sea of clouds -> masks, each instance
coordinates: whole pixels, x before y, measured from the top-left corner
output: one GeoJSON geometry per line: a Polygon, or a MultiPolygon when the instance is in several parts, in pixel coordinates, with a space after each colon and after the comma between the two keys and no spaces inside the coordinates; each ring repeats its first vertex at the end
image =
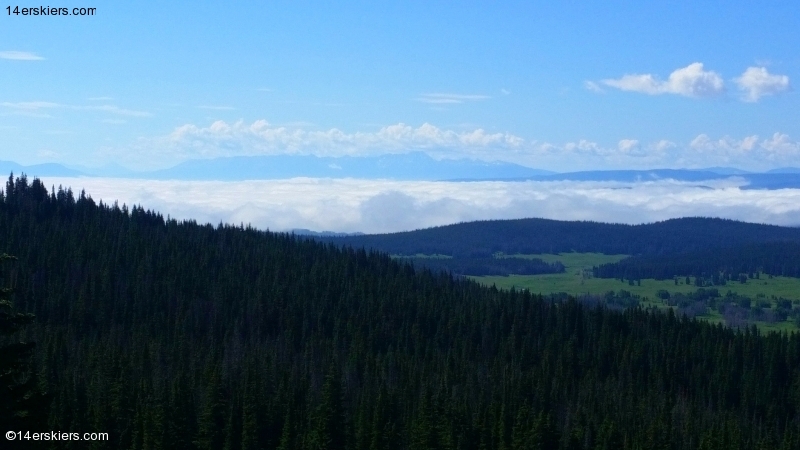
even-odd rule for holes
{"type": "Polygon", "coordinates": [[[800,189],[760,190],[741,189],[745,182],[735,178],[696,183],[667,180],[639,182],[516,181],[445,182],[303,178],[231,182],[213,181],[160,181],[132,179],[43,177],[46,186],[69,187],[76,193],[83,189],[96,201],[142,206],[179,220],[192,219],[202,223],[248,224],[261,229],[280,231],[300,228],[321,231],[381,233],[416,229],[465,221],[537,217],[564,220],[584,220],[637,224],[690,216],[718,217],[781,225],[800,225],[800,189]]]}

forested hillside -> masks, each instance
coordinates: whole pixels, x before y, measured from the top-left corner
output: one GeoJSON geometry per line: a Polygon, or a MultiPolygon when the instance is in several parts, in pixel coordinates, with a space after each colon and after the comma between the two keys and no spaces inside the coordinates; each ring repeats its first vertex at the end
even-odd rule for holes
{"type": "Polygon", "coordinates": [[[594,276],[609,278],[640,279],[646,278],[667,279],[683,276],[689,276],[707,278],[711,284],[718,284],[722,281],[736,281],[742,275],[752,278],[753,274],[760,272],[769,275],[777,276],[800,277],[800,242],[765,242],[760,243],[666,255],[648,255],[634,256],[612,264],[604,264],[595,268],[594,276]]]}
{"type": "MultiPolygon", "coordinates": [[[[92,442],[93,448],[134,449],[549,449],[800,449],[800,335],[761,335],[753,329],[741,332],[634,307],[622,313],[584,306],[571,300],[550,302],[526,292],[500,291],[438,273],[416,270],[379,252],[349,249],[247,228],[179,223],[143,209],[96,204],[88,195],[48,191],[38,180],[10,179],[0,200],[0,251],[18,256],[18,261],[3,267],[2,284],[14,286],[16,311],[35,313],[37,319],[12,339],[35,341],[34,371],[52,399],[45,413],[50,431],[110,433],[110,442],[92,442]]],[[[89,448],[83,443],[61,441],[31,448],[89,448]]],[[[736,222],[723,222],[733,236],[750,229],[736,222]]],[[[775,237],[792,231],[765,226],[775,237]]]]}
{"type": "Polygon", "coordinates": [[[642,225],[611,224],[592,222],[560,221],[545,219],[525,219],[470,222],[399,233],[323,238],[319,240],[360,248],[364,247],[401,255],[432,254],[487,257],[497,252],[508,254],[530,254],[572,252],[596,252],[608,254],[654,255],[686,252],[712,248],[729,247],[747,243],[786,241],[800,242],[800,228],[755,224],[722,219],[704,218],[683,218],[642,225]]]}

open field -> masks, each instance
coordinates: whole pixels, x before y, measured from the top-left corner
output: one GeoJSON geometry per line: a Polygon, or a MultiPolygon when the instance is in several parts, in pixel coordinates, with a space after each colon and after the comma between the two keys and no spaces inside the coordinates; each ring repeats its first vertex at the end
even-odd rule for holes
{"type": "MultiPolygon", "coordinates": [[[[595,253],[563,253],[565,254],[507,255],[518,257],[539,258],[547,262],[560,261],[565,267],[565,272],[560,274],[494,276],[470,277],[477,281],[488,286],[494,285],[502,289],[526,289],[533,293],[549,294],[563,292],[571,295],[594,294],[600,295],[610,291],[626,290],[641,297],[643,306],[669,307],[656,297],[656,292],[662,289],[674,293],[689,293],[699,289],[693,283],[685,284],[685,277],[679,278],[677,286],[673,280],[642,279],[640,285],[614,279],[592,278],[592,266],[619,261],[628,255],[607,255],[595,253]]],[[[773,296],[794,300],[800,300],[800,279],[785,277],[769,277],[763,275],[758,279],[749,279],[746,283],[730,282],[723,286],[713,286],[724,296],[728,291],[757,300],[771,300],[773,296]]],[[[759,328],[763,331],[781,331],[798,330],[794,323],[788,321],[774,324],[758,323],[759,328]]],[[[712,322],[723,322],[720,314],[709,309],[709,313],[699,317],[712,322]]]]}

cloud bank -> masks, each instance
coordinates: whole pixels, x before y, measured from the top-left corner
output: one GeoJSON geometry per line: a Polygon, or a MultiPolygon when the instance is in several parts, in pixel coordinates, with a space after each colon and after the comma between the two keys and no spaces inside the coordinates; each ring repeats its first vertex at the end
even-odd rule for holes
{"type": "Polygon", "coordinates": [[[174,163],[193,158],[208,158],[228,156],[289,154],[311,154],[319,156],[362,156],[423,150],[437,156],[473,157],[494,154],[498,151],[513,152],[521,148],[525,141],[520,137],[507,133],[491,133],[479,128],[468,131],[457,131],[445,129],[426,123],[416,127],[401,123],[383,127],[376,131],[359,131],[350,133],[334,128],[326,130],[308,130],[302,127],[276,126],[262,119],[249,124],[243,121],[230,123],[219,120],[206,127],[188,124],[175,128],[169,135],[153,139],[143,139],[137,144],[134,152],[119,152],[115,156],[127,157],[132,165],[139,165],[144,161],[158,161],[162,163],[174,163]]]}
{"type": "MultiPolygon", "coordinates": [[[[639,169],[666,168],[694,168],[727,165],[753,170],[763,170],[783,166],[795,166],[800,156],[800,143],[781,132],[765,139],[755,135],[736,138],[726,136],[715,138],[702,133],[686,142],[678,143],[664,139],[648,142],[629,136],[608,145],[585,139],[562,143],[551,143],[525,139],[507,132],[489,132],[480,128],[465,131],[441,128],[426,122],[417,127],[402,123],[386,126],[374,131],[345,132],[339,129],[314,130],[302,125],[273,125],[265,120],[228,122],[220,120],[205,126],[187,124],[177,127],[170,134],[154,138],[142,138],[128,147],[103,149],[94,156],[96,160],[113,162],[144,170],[165,168],[190,159],[243,156],[288,154],[327,157],[352,156],[369,156],[424,151],[435,159],[454,158],[469,158],[487,161],[501,160],[536,168],[560,171],[590,170],[616,168],[639,169]]],[[[60,106],[44,101],[12,104],[18,111],[32,111],[60,106]]]]}
{"type": "Polygon", "coordinates": [[[96,200],[112,203],[138,204],[178,219],[194,219],[201,223],[251,224],[261,229],[282,230],[301,228],[347,232],[361,231],[371,233],[401,231],[474,220],[537,217],[565,220],[591,220],[607,222],[641,223],[688,216],[709,216],[783,225],[800,225],[800,189],[764,190],[740,190],[742,181],[735,178],[699,184],[666,180],[633,183],[611,182],[402,182],[379,180],[325,179],[300,178],[285,180],[234,182],[191,182],[96,178],[61,178],[43,177],[46,186],[71,186],[74,191],[84,189],[96,200]]]}

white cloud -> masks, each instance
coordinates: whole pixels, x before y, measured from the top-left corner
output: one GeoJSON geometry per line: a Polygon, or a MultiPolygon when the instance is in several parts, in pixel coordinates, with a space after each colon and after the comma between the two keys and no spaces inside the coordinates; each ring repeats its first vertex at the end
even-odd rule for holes
{"type": "Polygon", "coordinates": [[[33,53],[31,52],[17,51],[0,51],[0,59],[30,61],[43,60],[46,59],[33,53]]]}
{"type": "Polygon", "coordinates": [[[724,93],[724,81],[716,72],[704,70],[702,63],[697,62],[676,70],[671,73],[666,81],[662,81],[652,74],[629,74],[617,79],[606,79],[601,82],[608,86],[623,90],[643,93],[651,95],[668,94],[675,94],[690,97],[712,97],[724,93]]]}
{"type": "Polygon", "coordinates": [[[559,171],[570,171],[616,169],[695,168],[727,166],[753,171],[760,171],[783,166],[797,166],[800,159],[800,142],[793,140],[786,134],[776,133],[766,139],[753,135],[736,138],[727,136],[713,138],[706,134],[701,134],[688,142],[678,143],[665,139],[647,142],[631,139],[622,139],[612,146],[605,145],[585,139],[560,145],[546,142],[538,143],[528,142],[515,154],[520,156],[517,161],[523,165],[559,171]]]}
{"type": "Polygon", "coordinates": [[[771,156],[795,157],[800,156],[800,142],[792,141],[789,138],[787,134],[775,133],[772,137],[761,142],[760,147],[769,152],[770,152],[771,156]]]}
{"type": "Polygon", "coordinates": [[[486,95],[468,94],[433,93],[421,94],[416,100],[423,103],[434,104],[459,104],[472,101],[479,101],[488,99],[492,97],[486,95]]]}
{"type": "Polygon", "coordinates": [[[671,141],[667,140],[660,140],[650,145],[650,147],[657,152],[663,152],[669,149],[677,147],[677,144],[671,141]]]}
{"type": "Polygon", "coordinates": [[[798,158],[800,158],[800,142],[792,141],[787,134],[775,133],[770,138],[760,139],[758,135],[747,136],[739,140],[726,136],[715,140],[704,134],[697,136],[690,144],[690,148],[701,153],[705,154],[713,160],[729,163],[736,163],[740,166],[752,170],[757,170],[776,165],[797,165],[798,158]]]}
{"type": "Polygon", "coordinates": [[[337,128],[319,129],[308,123],[275,125],[261,119],[250,123],[241,120],[233,122],[219,120],[204,126],[187,124],[177,127],[170,134],[154,138],[142,138],[124,147],[104,147],[91,156],[95,161],[112,162],[141,170],[163,169],[190,159],[239,156],[278,155],[313,155],[322,157],[367,156],[423,151],[435,159],[469,158],[487,161],[505,161],[536,168],[563,171],[611,169],[698,168],[724,165],[756,171],[782,166],[796,166],[800,156],[799,143],[780,133],[765,139],[755,135],[739,137],[711,137],[703,133],[688,141],[678,142],[664,139],[648,141],[626,138],[607,144],[585,139],[563,143],[539,142],[505,132],[491,132],[473,125],[452,129],[442,128],[426,122],[418,126],[399,123],[368,131],[345,131],[337,128]]]}
{"type": "Polygon", "coordinates": [[[566,220],[592,220],[608,222],[640,223],[689,216],[710,216],[783,225],[800,225],[800,189],[762,190],[740,190],[742,181],[735,178],[698,183],[663,180],[632,183],[612,182],[407,182],[345,179],[318,179],[300,178],[288,180],[233,182],[193,182],[90,178],[44,178],[45,185],[71,186],[74,191],[84,189],[96,200],[141,205],[178,219],[194,219],[202,223],[249,223],[261,229],[284,230],[295,228],[338,231],[389,232],[475,220],[538,217],[566,220]]]}
{"type": "Polygon", "coordinates": [[[602,89],[599,84],[593,81],[585,81],[584,84],[584,88],[593,92],[598,93],[605,93],[605,90],[602,89]]]}
{"type": "MultiPolygon", "coordinates": [[[[564,145],[563,149],[569,152],[588,153],[603,155],[609,153],[609,150],[601,147],[598,143],[583,139],[582,139],[577,142],[569,142],[564,145]]],[[[551,146],[548,148],[553,149],[558,147],[551,146]]]]}
{"type": "Polygon", "coordinates": [[[774,75],[769,73],[765,67],[748,67],[740,77],[734,80],[743,95],[743,100],[750,102],[756,102],[762,97],[776,94],[788,91],[790,88],[789,77],[785,75],[774,75]]]}
{"type": "Polygon", "coordinates": [[[745,137],[739,140],[726,136],[716,140],[712,140],[707,134],[700,134],[690,142],[690,148],[700,151],[722,151],[730,153],[737,153],[742,154],[752,151],[757,145],[759,137],[755,135],[745,137]]]}
{"type": "Polygon", "coordinates": [[[69,108],[80,110],[87,110],[100,111],[107,112],[112,114],[125,116],[136,117],[149,117],[153,115],[148,112],[133,110],[126,109],[111,105],[104,105],[100,106],[72,106],[69,108]]]}
{"type": "Polygon", "coordinates": [[[618,146],[619,151],[624,153],[628,153],[635,152],[639,147],[639,141],[632,139],[624,139],[619,141],[618,146]]]}
{"type": "Polygon", "coordinates": [[[138,164],[142,162],[168,164],[191,158],[205,158],[240,155],[309,154],[320,156],[357,156],[425,150],[437,157],[488,157],[500,151],[513,152],[522,149],[525,143],[524,139],[509,133],[492,133],[480,128],[461,131],[440,128],[428,123],[415,127],[402,123],[386,126],[374,131],[360,131],[349,133],[336,128],[325,130],[309,130],[304,127],[275,126],[262,119],[249,124],[242,121],[230,123],[219,120],[203,128],[190,123],[179,127],[167,136],[155,139],[144,139],[136,145],[136,152],[125,151],[120,153],[141,159],[129,163],[138,164]]]}

